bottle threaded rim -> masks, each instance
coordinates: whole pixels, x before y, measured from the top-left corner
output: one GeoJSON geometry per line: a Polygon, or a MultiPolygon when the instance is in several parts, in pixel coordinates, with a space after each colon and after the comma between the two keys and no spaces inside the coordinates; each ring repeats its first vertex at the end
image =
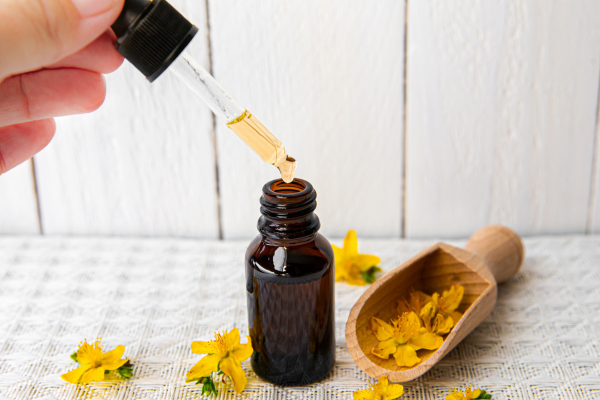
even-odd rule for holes
{"type": "Polygon", "coordinates": [[[272,180],[263,186],[263,195],[260,200],[261,207],[260,211],[262,215],[258,223],[258,230],[266,236],[278,239],[292,239],[309,236],[316,233],[321,226],[318,217],[313,213],[317,205],[317,195],[311,183],[302,179],[296,178],[288,184],[281,179],[272,180]]]}

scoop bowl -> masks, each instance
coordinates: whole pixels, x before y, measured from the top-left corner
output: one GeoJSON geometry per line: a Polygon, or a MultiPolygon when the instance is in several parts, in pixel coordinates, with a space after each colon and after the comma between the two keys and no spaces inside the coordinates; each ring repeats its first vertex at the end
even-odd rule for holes
{"type": "Polygon", "coordinates": [[[376,378],[387,375],[390,382],[403,382],[413,380],[429,370],[483,321],[487,318],[496,303],[497,293],[497,284],[515,275],[519,270],[524,258],[524,248],[520,237],[512,230],[503,226],[488,226],[476,232],[469,240],[464,250],[441,242],[431,246],[377,280],[369,287],[352,308],[346,326],[346,338],[349,352],[358,366],[371,377],[376,378]],[[464,314],[445,338],[443,344],[438,350],[419,350],[420,363],[410,368],[397,366],[393,356],[386,360],[372,355],[371,350],[379,342],[371,331],[370,320],[372,316],[388,321],[398,316],[396,305],[409,294],[411,288],[430,294],[436,292],[441,293],[454,284],[460,284],[466,289],[458,311],[464,314]]]}

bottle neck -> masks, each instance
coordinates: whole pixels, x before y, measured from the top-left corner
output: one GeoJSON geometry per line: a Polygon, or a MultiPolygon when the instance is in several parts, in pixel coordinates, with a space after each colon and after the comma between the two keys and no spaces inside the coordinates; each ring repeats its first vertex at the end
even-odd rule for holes
{"type": "Polygon", "coordinates": [[[263,195],[260,200],[261,206],[260,210],[262,215],[258,222],[258,231],[267,238],[280,241],[295,241],[316,235],[320,227],[319,218],[314,213],[317,204],[316,200],[317,196],[316,192],[310,183],[301,179],[295,179],[290,183],[286,183],[279,179],[266,183],[263,189],[263,195]]]}

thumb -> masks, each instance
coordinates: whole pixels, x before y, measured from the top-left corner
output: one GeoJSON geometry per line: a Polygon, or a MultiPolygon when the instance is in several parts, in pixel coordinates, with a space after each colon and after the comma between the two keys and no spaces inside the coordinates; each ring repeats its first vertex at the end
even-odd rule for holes
{"type": "Polygon", "coordinates": [[[35,70],[54,63],[86,46],[108,29],[118,16],[123,6],[124,0],[0,0],[0,70],[0,80],[14,74],[35,70]]]}

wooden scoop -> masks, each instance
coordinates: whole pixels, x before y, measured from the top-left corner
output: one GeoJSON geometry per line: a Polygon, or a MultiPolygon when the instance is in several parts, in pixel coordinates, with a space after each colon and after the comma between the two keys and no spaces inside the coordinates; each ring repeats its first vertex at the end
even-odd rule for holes
{"type": "Polygon", "coordinates": [[[352,308],[346,327],[346,339],[349,352],[358,366],[371,377],[376,378],[386,375],[391,382],[402,382],[414,379],[425,373],[449,352],[490,314],[495,304],[497,296],[497,284],[515,275],[519,270],[524,258],[524,247],[518,235],[508,228],[501,226],[490,226],[477,231],[469,240],[464,250],[441,242],[426,249],[373,283],[352,308]],[[398,316],[397,305],[400,300],[406,298],[412,288],[431,294],[435,292],[441,293],[453,284],[459,284],[465,287],[464,296],[458,310],[464,314],[449,334],[445,337],[443,345],[435,351],[420,350],[418,354],[422,361],[412,368],[398,367],[393,356],[386,360],[371,354],[371,349],[377,345],[378,341],[371,330],[370,319],[373,315],[387,322],[398,316]]]}

